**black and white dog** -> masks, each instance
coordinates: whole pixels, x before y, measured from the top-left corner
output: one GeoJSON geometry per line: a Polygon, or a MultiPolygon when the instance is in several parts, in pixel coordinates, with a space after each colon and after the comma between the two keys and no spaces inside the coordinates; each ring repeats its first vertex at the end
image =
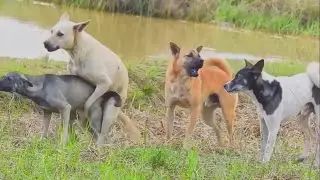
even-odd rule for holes
{"type": "MultiPolygon", "coordinates": [[[[51,116],[53,112],[60,113],[63,121],[63,144],[66,143],[68,136],[69,124],[71,124],[76,117],[76,111],[78,111],[81,125],[84,126],[86,122],[86,118],[83,113],[84,104],[95,89],[95,86],[89,83],[89,82],[78,76],[72,75],[53,75],[55,74],[33,75],[19,74],[15,72],[11,72],[0,78],[0,91],[15,93],[19,94],[30,99],[37,104],[43,109],[44,115],[43,119],[44,123],[42,136],[47,137],[51,116]]],[[[113,102],[115,107],[120,107],[122,102],[118,93],[112,91],[108,91],[91,106],[89,112],[89,123],[91,132],[95,138],[100,134],[104,112],[104,107],[106,102],[113,102]]]]}
{"type": "MultiPolygon", "coordinates": [[[[261,148],[263,156],[263,162],[268,162],[271,157],[280,125],[283,121],[293,116],[304,114],[303,119],[300,118],[300,124],[304,127],[305,139],[304,149],[298,160],[302,161],[307,158],[310,148],[310,139],[311,134],[307,118],[311,112],[315,112],[317,121],[317,125],[319,128],[320,118],[320,84],[319,63],[312,62],[308,66],[306,72],[287,77],[285,76],[275,77],[263,71],[264,64],[264,60],[262,59],[254,65],[245,60],[246,66],[238,71],[233,80],[224,86],[227,92],[243,92],[250,96],[257,107],[259,116],[261,117],[260,124],[260,130],[262,139],[261,144],[261,148]]],[[[320,168],[319,141],[317,141],[318,145],[317,156],[317,164],[320,168]]]]}

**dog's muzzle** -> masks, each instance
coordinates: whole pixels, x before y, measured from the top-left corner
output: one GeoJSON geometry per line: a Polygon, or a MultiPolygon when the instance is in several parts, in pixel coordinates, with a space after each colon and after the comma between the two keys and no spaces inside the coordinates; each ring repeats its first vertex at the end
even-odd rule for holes
{"type": "Polygon", "coordinates": [[[228,82],[230,83],[226,83],[224,86],[224,89],[228,92],[232,92],[232,90],[230,86],[231,82],[228,82]]]}
{"type": "Polygon", "coordinates": [[[59,46],[57,46],[53,47],[49,42],[50,41],[44,41],[44,43],[43,43],[46,50],[47,48],[47,51],[51,52],[55,51],[59,49],[59,46]]]}

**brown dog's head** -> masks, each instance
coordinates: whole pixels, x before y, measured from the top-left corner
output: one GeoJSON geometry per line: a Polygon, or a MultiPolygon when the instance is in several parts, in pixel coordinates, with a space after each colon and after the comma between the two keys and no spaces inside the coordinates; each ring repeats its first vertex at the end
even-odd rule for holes
{"type": "Polygon", "coordinates": [[[178,67],[173,67],[175,68],[179,68],[179,66],[183,68],[186,72],[188,76],[193,77],[197,77],[198,75],[198,71],[201,67],[202,68],[204,60],[202,59],[200,55],[200,51],[201,51],[203,46],[200,46],[195,49],[190,50],[190,51],[183,55],[180,55],[180,50],[181,48],[179,46],[172,42],[170,42],[170,48],[175,61],[174,61],[178,67]]]}

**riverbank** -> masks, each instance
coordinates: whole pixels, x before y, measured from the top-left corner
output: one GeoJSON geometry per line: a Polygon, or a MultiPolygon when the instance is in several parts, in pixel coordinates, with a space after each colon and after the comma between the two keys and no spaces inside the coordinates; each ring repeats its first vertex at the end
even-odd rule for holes
{"type": "Polygon", "coordinates": [[[287,34],[313,36],[317,37],[319,36],[320,16],[319,18],[320,9],[319,2],[315,0],[285,1],[259,0],[251,1],[253,0],[153,0],[149,1],[145,0],[125,0],[121,1],[113,0],[106,1],[88,0],[72,0],[68,1],[60,0],[42,0],[70,6],[115,12],[130,14],[156,17],[163,18],[170,18],[187,20],[201,22],[212,23],[228,27],[237,27],[254,30],[258,30],[281,34],[287,34]]]}
{"type": "MultiPolygon", "coordinates": [[[[70,143],[64,149],[58,145],[60,140],[59,136],[56,132],[60,123],[59,117],[55,115],[50,126],[50,134],[48,140],[40,140],[42,122],[41,111],[29,101],[17,96],[13,98],[12,94],[0,93],[0,143],[1,147],[0,156],[0,179],[137,179],[272,179],[316,179],[316,171],[312,164],[314,159],[312,155],[305,163],[298,163],[294,161],[302,150],[303,140],[295,121],[290,121],[284,124],[280,130],[275,151],[270,164],[264,165],[258,161],[259,135],[259,127],[255,108],[246,96],[241,94],[237,112],[237,121],[235,129],[235,149],[217,149],[215,136],[210,128],[199,121],[194,133],[195,147],[193,151],[187,152],[181,149],[185,128],[189,118],[188,111],[178,110],[175,123],[173,141],[165,142],[164,102],[163,95],[164,75],[167,61],[157,60],[152,61],[147,60],[140,63],[136,61],[124,61],[129,71],[130,83],[129,96],[124,109],[127,114],[137,122],[144,138],[144,145],[136,145],[129,141],[120,123],[115,124],[111,131],[111,146],[98,150],[90,143],[88,134],[77,132],[77,139],[72,138],[70,143]]],[[[60,74],[66,73],[66,64],[61,62],[47,62],[43,60],[2,60],[0,62],[0,76],[11,71],[33,74],[51,73],[60,74]]],[[[276,62],[266,64],[266,71],[275,75],[290,75],[305,71],[306,64],[302,62],[276,62]]],[[[243,62],[232,61],[231,65],[234,72],[243,66],[243,62]]],[[[221,112],[218,111],[217,118],[221,119],[221,112]]],[[[225,125],[222,125],[224,132],[226,133],[225,125]]]]}

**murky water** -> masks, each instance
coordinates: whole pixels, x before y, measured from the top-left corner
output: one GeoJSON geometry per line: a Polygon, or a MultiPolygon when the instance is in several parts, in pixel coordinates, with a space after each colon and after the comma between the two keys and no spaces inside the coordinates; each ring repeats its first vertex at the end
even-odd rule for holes
{"type": "Polygon", "coordinates": [[[189,48],[201,45],[206,47],[203,52],[203,56],[218,56],[233,59],[240,59],[257,60],[260,58],[264,58],[268,60],[302,60],[306,61],[313,60],[319,60],[319,41],[316,39],[293,37],[279,37],[268,34],[245,31],[240,31],[218,27],[208,24],[202,24],[190,22],[167,20],[98,12],[80,9],[62,9],[58,7],[41,5],[32,3],[21,3],[11,0],[6,1],[0,0],[0,57],[31,58],[29,59],[48,57],[49,59],[66,61],[69,57],[63,50],[51,53],[48,53],[43,46],[43,40],[48,36],[50,27],[54,25],[64,11],[68,11],[72,20],[77,21],[82,21],[88,19],[92,19],[87,31],[100,41],[125,59],[168,58],[170,54],[168,45],[169,41],[175,42],[185,48],[189,48]]]}

